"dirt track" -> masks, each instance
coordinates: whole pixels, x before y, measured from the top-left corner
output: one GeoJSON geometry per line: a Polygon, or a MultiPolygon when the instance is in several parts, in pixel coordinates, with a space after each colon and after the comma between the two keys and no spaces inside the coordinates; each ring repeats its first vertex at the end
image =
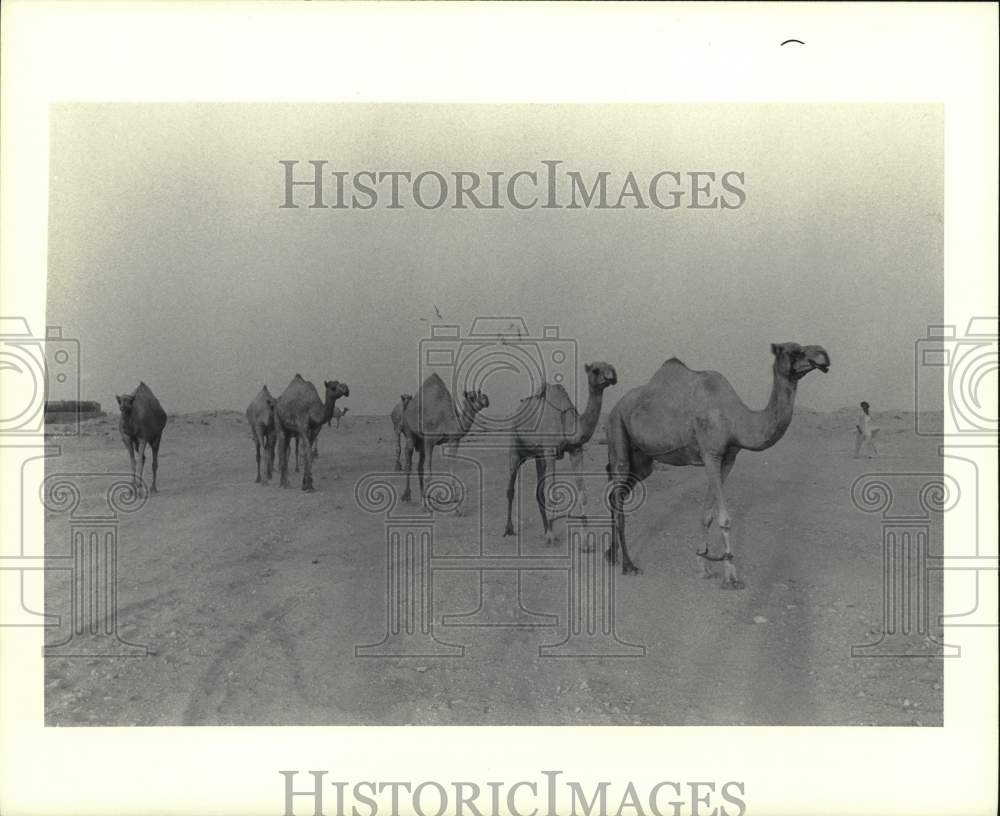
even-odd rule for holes
{"type": "MultiPolygon", "coordinates": [[[[882,622],[881,523],[851,505],[850,486],[865,471],[938,472],[935,440],[915,437],[910,414],[882,414],[881,460],[852,460],[853,413],[817,414],[799,411],[784,439],[768,452],[740,454],[726,490],[734,520],[734,545],[746,590],[730,593],[697,576],[694,554],[705,474],[698,468],[665,468],[649,477],[647,502],[629,523],[630,551],[644,574],[617,578],[616,626],[620,639],[647,647],[641,658],[542,658],[537,647],[562,640],[566,627],[435,627],[439,640],[466,646],[464,657],[356,658],[354,646],[379,642],[385,631],[385,529],[381,517],[357,509],[353,486],[365,473],[392,469],[393,448],[389,418],[348,416],[340,429],[323,429],[315,469],[316,493],[254,484],[253,448],[244,418],[231,412],[170,417],[161,448],[159,494],[119,526],[118,599],[120,635],[152,649],[148,658],[49,658],[46,662],[46,720],[49,725],[554,724],[940,725],[942,720],[941,661],[932,658],[852,659],[849,647],[876,640],[882,622]]],[[[506,458],[500,451],[466,451],[483,465],[485,506],[472,494],[463,517],[443,516],[436,521],[434,555],[477,553],[480,518],[490,552],[510,552],[513,539],[502,539],[506,458]]],[[[86,423],[83,437],[67,440],[48,472],[127,471],[127,455],[112,417],[86,423]]],[[[434,576],[434,619],[476,608],[477,573],[456,571],[434,576]]],[[[522,601],[535,612],[559,615],[565,605],[565,573],[525,572],[522,601]]],[[[523,468],[520,531],[526,553],[544,555],[539,517],[533,505],[534,467],[523,468]]],[[[66,637],[69,573],[51,572],[46,583],[47,610],[62,615],[64,625],[47,633],[50,644],[66,637]]],[[[45,542],[49,555],[67,553],[67,518],[49,514],[45,542]]],[[[602,471],[607,448],[592,442],[587,453],[587,469],[602,471]]],[[[486,588],[502,605],[514,600],[493,573],[486,588]]],[[[940,610],[939,588],[932,586],[931,613],[940,610]]],[[[913,637],[912,650],[931,654],[922,638],[913,637]]],[[[940,524],[932,532],[932,550],[940,548],[940,524]]]]}

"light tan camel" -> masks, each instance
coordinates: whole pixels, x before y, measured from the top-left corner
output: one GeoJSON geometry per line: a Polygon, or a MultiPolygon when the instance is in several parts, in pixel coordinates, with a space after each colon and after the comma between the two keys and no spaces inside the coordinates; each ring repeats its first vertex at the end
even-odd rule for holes
{"type": "Polygon", "coordinates": [[[280,486],[285,487],[289,486],[287,474],[290,441],[302,437],[305,441],[302,487],[305,492],[314,490],[312,475],[312,443],[318,435],[323,425],[331,419],[337,398],[350,396],[348,385],[335,381],[325,381],[325,402],[321,400],[315,387],[297,374],[276,402],[275,411],[276,440],[278,452],[280,486]]]}
{"type": "Polygon", "coordinates": [[[137,487],[142,478],[145,462],[147,444],[152,448],[152,469],[153,477],[150,492],[157,493],[158,452],[162,434],[167,421],[166,413],[152,391],[143,381],[138,386],[132,394],[115,395],[121,412],[119,424],[119,428],[122,440],[128,450],[130,457],[133,482],[137,487]],[[137,477],[135,453],[140,453],[140,463],[137,477]]]}
{"type": "MultiPolygon", "coordinates": [[[[414,448],[419,452],[418,471],[421,499],[425,499],[424,463],[426,458],[428,481],[431,477],[434,446],[447,443],[454,453],[457,449],[461,438],[469,432],[477,413],[489,406],[488,397],[480,391],[464,391],[460,402],[453,400],[445,384],[437,374],[433,373],[426,379],[415,397],[409,401],[403,413],[402,427],[406,438],[406,486],[401,501],[411,501],[410,480],[414,448]]],[[[461,507],[455,510],[460,515],[461,507]]]]}
{"type": "MultiPolygon", "coordinates": [[[[781,343],[770,346],[774,356],[772,392],[764,410],[752,411],[742,402],[726,379],[715,371],[693,371],[674,357],[666,361],[647,384],[626,393],[612,410],[608,420],[608,475],[613,484],[611,491],[613,538],[606,557],[613,563],[620,547],[623,573],[640,573],[627,554],[623,505],[635,483],[648,477],[656,462],[679,466],[704,466],[709,479],[702,520],[703,546],[698,555],[708,561],[723,561],[725,572],[723,588],[738,589],[744,585],[737,579],[730,542],[731,521],[722,488],[740,449],[764,451],[780,440],[791,422],[798,381],[815,368],[827,373],[830,365],[829,355],[821,346],[781,343]],[[718,525],[726,547],[723,556],[715,558],[708,555],[708,536],[713,519],[718,525]]],[[[707,563],[702,564],[706,578],[713,574],[707,563]]]]}
{"type": "Polygon", "coordinates": [[[400,394],[400,400],[393,408],[390,416],[393,426],[396,453],[395,470],[402,471],[401,458],[401,443],[404,436],[403,429],[403,414],[407,405],[412,399],[412,394],[400,394]]]}
{"type": "Polygon", "coordinates": [[[274,411],[276,401],[265,384],[246,410],[246,415],[255,444],[257,469],[256,483],[262,483],[261,460],[261,450],[263,446],[265,457],[265,467],[263,483],[267,483],[273,475],[273,469],[275,446],[275,430],[274,411]]]}
{"type": "Polygon", "coordinates": [[[509,455],[509,479],[507,491],[508,506],[505,536],[515,535],[511,515],[518,473],[523,462],[528,459],[535,459],[537,476],[536,498],[542,519],[546,546],[554,545],[552,522],[546,511],[544,480],[547,474],[555,475],[555,462],[568,453],[574,471],[578,474],[577,483],[581,499],[585,502],[582,478],[579,474],[582,464],[583,446],[590,440],[599,421],[605,388],[617,384],[617,375],[613,366],[605,362],[594,362],[585,366],[588,385],[588,404],[582,416],[578,414],[566,390],[562,385],[543,383],[536,394],[523,400],[518,419],[512,433],[509,455]]]}

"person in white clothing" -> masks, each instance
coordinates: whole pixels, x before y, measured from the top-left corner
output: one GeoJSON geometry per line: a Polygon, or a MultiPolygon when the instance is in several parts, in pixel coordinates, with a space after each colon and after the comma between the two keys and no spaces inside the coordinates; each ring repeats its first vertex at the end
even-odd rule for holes
{"type": "Polygon", "coordinates": [[[867,445],[871,452],[868,454],[868,458],[872,458],[872,454],[878,456],[878,452],[874,439],[880,429],[873,425],[869,411],[870,407],[868,402],[862,401],[860,405],[862,413],[856,426],[856,442],[855,446],[854,457],[858,458],[861,452],[863,446],[867,445]]]}

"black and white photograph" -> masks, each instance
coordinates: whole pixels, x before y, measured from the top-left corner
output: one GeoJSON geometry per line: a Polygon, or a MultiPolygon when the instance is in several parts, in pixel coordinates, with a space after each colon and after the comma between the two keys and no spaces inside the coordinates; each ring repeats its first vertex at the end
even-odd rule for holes
{"type": "MultiPolygon", "coordinates": [[[[0,452],[4,457],[3,627],[9,652],[30,656],[31,746],[49,738],[124,749],[126,739],[195,741],[184,767],[217,744],[232,769],[241,739],[311,740],[285,760],[254,765],[268,799],[252,807],[234,795],[230,812],[293,813],[698,813],[821,812],[802,787],[761,796],[728,748],[713,767],[709,745],[732,738],[760,773],[768,748],[806,763],[790,736],[840,740],[827,756],[960,739],[946,700],[960,697],[996,724],[996,554],[995,487],[997,356],[995,196],[984,208],[979,190],[996,190],[996,145],[955,129],[962,109],[942,94],[648,94],[532,96],[521,79],[505,95],[483,78],[481,95],[373,92],[341,75],[337,94],[259,89],[229,96],[199,92],[186,68],[171,81],[191,92],[95,92],[34,67],[44,105],[15,85],[41,143],[14,157],[30,128],[4,125],[4,243],[0,345],[0,452]],[[367,761],[317,749],[326,734],[356,735],[367,761]],[[548,739],[577,747],[588,759],[534,759],[548,739]],[[967,134],[966,158],[987,157],[976,183],[950,151],[967,134]],[[506,772],[473,763],[500,739],[506,772]],[[707,764],[662,764],[689,742],[707,764]],[[969,654],[993,668],[970,686],[969,654]],[[379,760],[378,733],[402,739],[379,760]],[[23,222],[13,191],[31,189],[23,222]],[[597,752],[618,756],[601,777],[597,752]],[[955,184],[979,185],[960,203],[955,184]]],[[[817,27],[775,26],[768,54],[791,72],[816,48],[817,27]]],[[[311,4],[312,19],[358,31],[389,18],[367,4],[311,4]]],[[[206,35],[191,50],[240,54],[205,74],[247,88],[246,53],[206,35]]],[[[428,12],[476,34],[513,8],[499,3],[467,29],[474,4],[428,4],[428,12]]],[[[578,31],[597,30],[595,13],[670,27],[655,11],[595,3],[578,31]]],[[[239,20],[216,3],[235,30],[266,28],[277,2],[239,20]]],[[[106,55],[123,72],[152,58],[124,42],[106,55]]],[[[21,775],[11,812],[32,812],[28,776],[21,775]]],[[[980,812],[986,789],[952,811],[925,797],[937,812],[980,812]]],[[[94,780],[81,795],[88,813],[104,789],[94,780]]],[[[404,52],[388,50],[387,63],[405,76],[404,52]]],[[[182,21],[150,3],[148,20],[182,21]]],[[[7,679],[3,707],[23,697],[7,679]]],[[[14,50],[10,65],[32,65],[25,50],[14,50]]],[[[58,44],[72,27],[49,21],[58,44]]],[[[14,16],[29,33],[42,17],[14,16]]],[[[189,812],[181,793],[169,812],[189,812]]]]}
{"type": "MultiPolygon", "coordinates": [[[[52,108],[48,320],[74,331],[81,348],[80,398],[98,404],[46,473],[46,552],[90,559],[90,542],[67,554],[65,481],[74,473],[126,474],[115,547],[117,627],[89,645],[71,631],[74,571],[51,571],[45,612],[65,622],[46,639],[46,720],[54,725],[941,725],[942,639],[928,612],[940,606],[940,575],[924,577],[905,631],[886,639],[879,512],[882,468],[927,472],[928,491],[946,491],[936,439],[916,430],[941,425],[941,367],[913,368],[914,338],[942,321],[942,108],[916,105],[600,106],[196,105],[63,105],[52,108]],[[60,654],[145,647],[153,657],[92,665],[60,654]]],[[[941,556],[941,515],[927,498],[925,528],[900,558],[941,556]]]]}

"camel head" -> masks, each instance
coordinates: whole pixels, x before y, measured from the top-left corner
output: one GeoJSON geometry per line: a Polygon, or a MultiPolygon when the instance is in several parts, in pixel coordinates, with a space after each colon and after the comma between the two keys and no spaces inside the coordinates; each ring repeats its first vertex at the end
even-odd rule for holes
{"type": "Polygon", "coordinates": [[[335,380],[333,381],[325,381],[326,396],[327,400],[335,400],[350,396],[350,390],[346,383],[342,383],[335,380]]]}
{"type": "Polygon", "coordinates": [[[486,394],[479,390],[472,391],[464,391],[462,409],[463,413],[468,413],[473,416],[484,409],[489,406],[489,400],[486,394]]]}
{"type": "Polygon", "coordinates": [[[585,365],[585,370],[587,375],[589,387],[593,390],[603,390],[610,386],[617,385],[617,374],[615,368],[610,364],[606,362],[594,362],[585,365]]]}
{"type": "Polygon", "coordinates": [[[406,407],[408,403],[413,399],[412,394],[400,394],[400,400],[404,408],[406,407]]]}
{"type": "Polygon", "coordinates": [[[773,343],[771,347],[772,352],[775,356],[775,368],[778,374],[795,383],[814,369],[818,369],[824,373],[828,372],[830,365],[829,355],[823,347],[818,345],[803,346],[793,342],[773,343]]]}
{"type": "Polygon", "coordinates": [[[134,395],[130,394],[126,394],[124,395],[116,395],[116,399],[122,415],[126,415],[131,413],[134,403],[134,395]]]}

